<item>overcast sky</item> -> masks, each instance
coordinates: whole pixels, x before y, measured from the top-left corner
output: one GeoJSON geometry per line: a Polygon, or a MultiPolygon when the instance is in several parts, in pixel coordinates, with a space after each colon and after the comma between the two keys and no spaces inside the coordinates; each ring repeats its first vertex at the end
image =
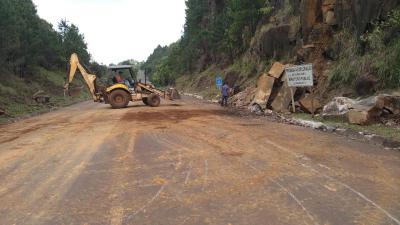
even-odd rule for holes
{"type": "Polygon", "coordinates": [[[84,35],[88,44],[89,51],[96,62],[107,64],[120,62],[126,59],[135,59],[141,61],[147,59],[157,45],[167,45],[178,40],[182,33],[185,20],[185,0],[32,0],[36,5],[40,17],[53,24],[54,28],[57,29],[57,25],[60,20],[65,18],[70,22],[76,24],[84,35]]]}

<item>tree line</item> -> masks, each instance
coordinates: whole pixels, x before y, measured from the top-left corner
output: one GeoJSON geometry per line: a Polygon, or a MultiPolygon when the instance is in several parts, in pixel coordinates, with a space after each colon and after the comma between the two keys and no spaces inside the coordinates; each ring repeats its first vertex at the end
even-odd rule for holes
{"type": "Polygon", "coordinates": [[[238,56],[242,54],[247,49],[256,30],[257,25],[264,14],[270,12],[268,1],[262,0],[186,0],[186,22],[184,28],[184,32],[180,40],[169,46],[162,47],[158,46],[145,64],[144,67],[150,74],[154,82],[160,85],[169,85],[174,83],[176,78],[183,74],[190,74],[205,68],[210,64],[225,60],[232,62],[238,56]]]}
{"type": "MultiPolygon", "coordinates": [[[[76,25],[68,23],[66,20],[61,20],[56,31],[50,23],[40,18],[37,14],[36,7],[31,0],[0,0],[0,64],[1,68],[23,77],[29,76],[34,68],[38,66],[51,70],[64,70],[67,63],[72,52],[77,52],[82,62],[88,65],[91,57],[88,51],[84,36],[76,25]]],[[[102,66],[95,63],[94,66],[102,66]]]]}

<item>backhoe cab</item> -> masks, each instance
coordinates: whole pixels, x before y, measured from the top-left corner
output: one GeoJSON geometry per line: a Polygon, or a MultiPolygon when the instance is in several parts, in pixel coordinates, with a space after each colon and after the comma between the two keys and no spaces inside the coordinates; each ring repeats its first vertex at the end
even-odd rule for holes
{"type": "Polygon", "coordinates": [[[143,83],[137,81],[132,69],[132,66],[128,65],[116,66],[110,66],[108,69],[112,78],[110,79],[112,84],[107,87],[98,86],[97,76],[93,74],[88,73],[84,66],[80,64],[78,56],[75,53],[71,55],[69,72],[66,84],[64,88],[69,94],[69,87],[74,79],[77,69],[80,72],[95,102],[104,102],[111,105],[115,109],[126,108],[130,102],[141,101],[145,104],[152,107],[158,107],[161,102],[161,98],[172,100],[171,96],[171,92],[167,92],[156,88],[151,84],[143,83]],[[126,71],[129,75],[129,77],[125,76],[126,71]]]}

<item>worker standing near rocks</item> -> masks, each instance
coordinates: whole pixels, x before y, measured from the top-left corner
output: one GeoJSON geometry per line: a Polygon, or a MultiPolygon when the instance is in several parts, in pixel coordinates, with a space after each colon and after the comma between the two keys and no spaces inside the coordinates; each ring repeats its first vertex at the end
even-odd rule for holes
{"type": "Polygon", "coordinates": [[[230,88],[228,84],[227,83],[226,81],[222,87],[221,91],[222,93],[222,97],[221,106],[226,107],[228,106],[228,101],[230,88]]]}

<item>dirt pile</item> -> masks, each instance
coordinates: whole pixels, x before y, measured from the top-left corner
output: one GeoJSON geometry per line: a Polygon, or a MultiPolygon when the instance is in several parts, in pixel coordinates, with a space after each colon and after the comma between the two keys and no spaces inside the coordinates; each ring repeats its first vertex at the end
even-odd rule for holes
{"type": "Polygon", "coordinates": [[[230,101],[230,105],[236,108],[242,108],[240,109],[246,108],[249,106],[255,97],[257,89],[253,87],[249,87],[244,90],[244,91],[237,94],[231,97],[230,101]]]}

